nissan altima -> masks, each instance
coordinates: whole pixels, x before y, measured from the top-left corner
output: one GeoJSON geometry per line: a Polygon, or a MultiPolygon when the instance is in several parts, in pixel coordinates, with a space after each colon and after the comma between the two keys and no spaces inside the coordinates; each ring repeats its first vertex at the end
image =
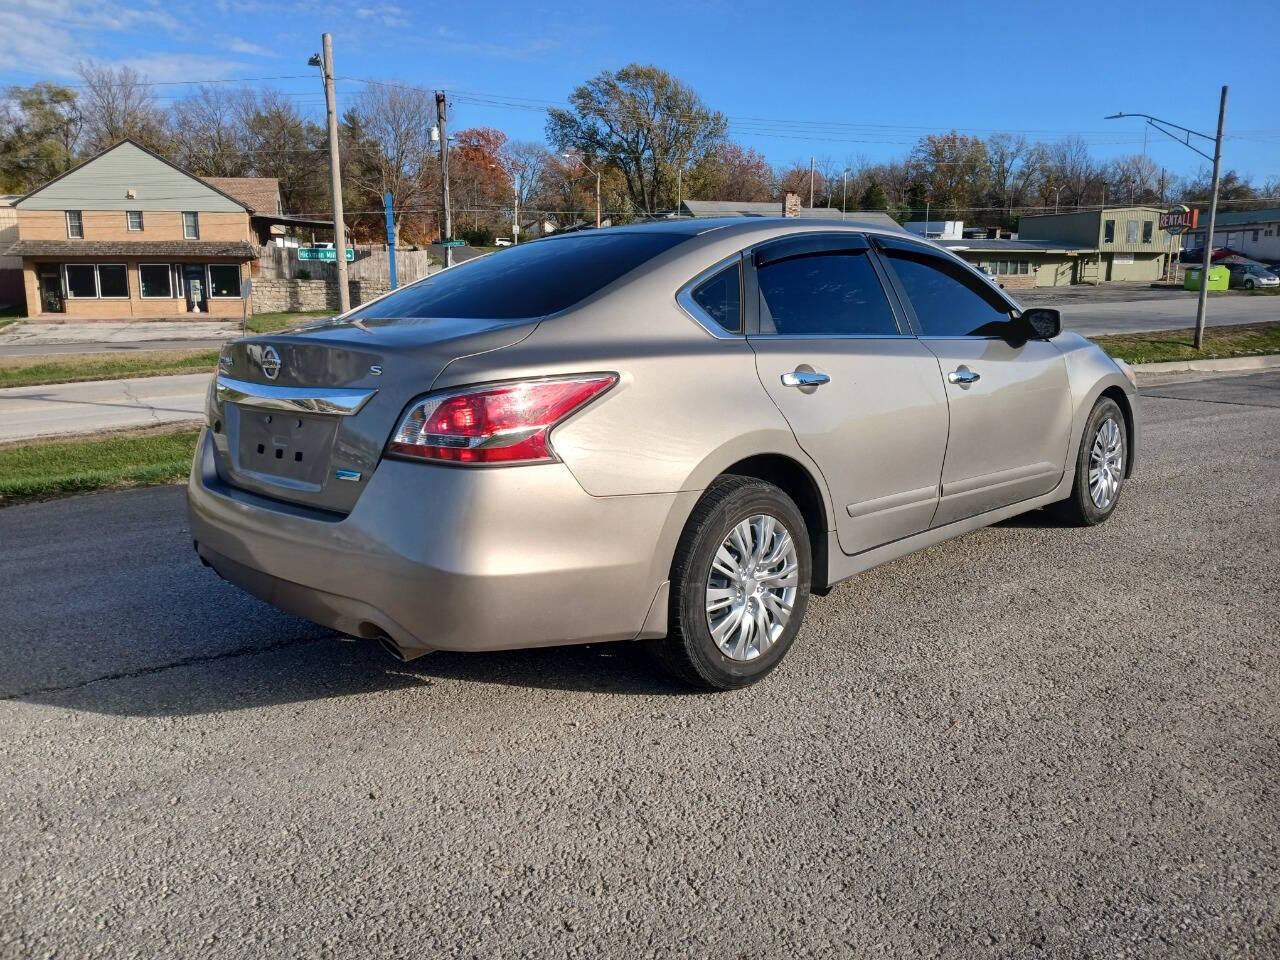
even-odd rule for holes
{"type": "Polygon", "coordinates": [[[744,686],[772,671],[796,639],[810,597],[873,566],[1022,512],[1047,508],[1074,525],[1098,524],[1114,512],[1133,465],[1140,432],[1133,372],[1078,335],[1063,331],[1054,309],[1023,309],[990,280],[942,248],[899,231],[856,222],[744,218],[664,222],[566,235],[525,243],[432,275],[338,317],[284,333],[244,338],[223,348],[188,487],[190,523],[199,556],[223,577],[272,604],[347,634],[376,640],[405,660],[436,650],[478,651],[597,641],[643,641],[683,681],[713,690],[744,686]]]}

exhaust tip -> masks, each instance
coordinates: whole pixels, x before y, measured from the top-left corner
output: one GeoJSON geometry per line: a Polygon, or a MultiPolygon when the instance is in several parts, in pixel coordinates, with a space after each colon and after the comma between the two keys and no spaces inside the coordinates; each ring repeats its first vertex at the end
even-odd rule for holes
{"type": "Polygon", "coordinates": [[[395,642],[382,628],[368,621],[360,623],[359,634],[362,638],[375,640],[386,652],[400,662],[404,662],[408,659],[395,642]]]}

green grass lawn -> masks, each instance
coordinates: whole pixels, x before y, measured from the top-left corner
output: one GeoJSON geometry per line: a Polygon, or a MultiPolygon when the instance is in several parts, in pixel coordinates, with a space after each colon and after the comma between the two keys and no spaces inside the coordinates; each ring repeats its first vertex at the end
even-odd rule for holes
{"type": "Polygon", "coordinates": [[[135,353],[104,353],[53,355],[36,358],[22,357],[0,358],[0,388],[132,377],[211,372],[218,360],[218,350],[198,350],[194,351],[143,351],[135,353]]]}
{"type": "Polygon", "coordinates": [[[1209,359],[1274,354],[1280,353],[1280,322],[1236,325],[1206,328],[1203,350],[1197,351],[1194,347],[1194,330],[1190,329],[1105,336],[1091,338],[1109,354],[1135,364],[1182,360],[1209,359]]]}
{"type": "Polygon", "coordinates": [[[294,327],[318,318],[337,316],[337,311],[299,311],[295,312],[271,313],[256,314],[248,318],[247,324],[249,332],[257,334],[273,332],[294,327]]]}
{"type": "Polygon", "coordinates": [[[0,446],[0,507],[26,500],[39,499],[106,488],[173,482],[185,478],[189,472],[198,430],[187,427],[180,429],[167,428],[96,435],[89,439],[63,439],[32,441],[0,446]]]}

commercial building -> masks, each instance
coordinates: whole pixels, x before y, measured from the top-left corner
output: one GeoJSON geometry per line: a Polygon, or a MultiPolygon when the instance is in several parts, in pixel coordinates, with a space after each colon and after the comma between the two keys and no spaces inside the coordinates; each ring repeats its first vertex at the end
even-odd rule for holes
{"type": "Polygon", "coordinates": [[[1181,244],[1167,232],[1159,228],[1160,207],[1133,206],[1067,213],[1023,216],[1019,222],[1019,241],[1051,242],[1067,248],[1093,251],[1087,258],[1082,252],[1074,282],[1137,281],[1154,282],[1164,276],[1169,259],[1177,254],[1181,244]]]}
{"type": "Polygon", "coordinates": [[[986,272],[999,283],[1010,289],[1069,285],[1080,281],[1081,273],[1089,273],[1098,251],[1091,247],[1045,241],[996,239],[936,240],[942,246],[986,272]]]}
{"type": "Polygon", "coordinates": [[[17,214],[12,203],[20,198],[15,195],[0,195],[0,307],[8,307],[23,302],[22,262],[20,258],[5,255],[4,252],[18,239],[17,222],[17,214]]]}
{"type": "MultiPolygon", "coordinates": [[[[1226,248],[1236,253],[1252,259],[1272,263],[1280,262],[1280,206],[1264,209],[1218,212],[1215,224],[1213,245],[1215,249],[1226,248]]],[[[1202,229],[1187,233],[1186,249],[1203,249],[1206,230],[1202,229]]],[[[1208,218],[1202,215],[1201,222],[1205,223],[1208,218]]]]}
{"type": "Polygon", "coordinates": [[[902,225],[907,231],[927,239],[942,240],[959,240],[964,238],[964,221],[921,221],[907,221],[902,225]]]}
{"type": "Polygon", "coordinates": [[[73,317],[164,317],[192,313],[239,317],[246,306],[241,290],[256,256],[249,205],[134,142],[126,139],[16,201],[17,239],[0,254],[21,258],[27,315],[52,314],[73,317]]]}

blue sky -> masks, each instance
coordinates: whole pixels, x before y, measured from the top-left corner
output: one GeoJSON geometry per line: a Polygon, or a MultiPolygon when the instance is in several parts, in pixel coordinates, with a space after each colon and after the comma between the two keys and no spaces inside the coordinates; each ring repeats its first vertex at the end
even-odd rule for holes
{"type": "MultiPolygon", "coordinates": [[[[1214,15],[1204,3],[919,3],[768,3],[653,0],[644,4],[505,2],[418,3],[369,0],[169,0],[4,0],[0,7],[0,85],[48,80],[72,82],[79,58],[134,65],[156,82],[268,77],[313,115],[324,107],[317,71],[304,65],[326,29],[334,34],[340,97],[349,101],[362,87],[355,77],[445,88],[456,94],[452,127],[492,125],[519,139],[542,139],[544,110],[588,76],[638,60],[671,70],[730,118],[731,134],[779,165],[818,157],[880,160],[902,155],[921,133],[957,128],[980,135],[1003,129],[1045,139],[1080,133],[1100,157],[1143,151],[1145,130],[1139,120],[1104,121],[1104,114],[1143,110],[1212,134],[1220,84],[1231,85],[1224,166],[1261,179],[1280,174],[1280,107],[1275,48],[1280,12],[1275,3],[1236,3],[1214,15]],[[1222,24],[1215,55],[1201,57],[1194,42],[1209,14],[1222,24]]],[[[1153,131],[1145,144],[1152,158],[1179,174],[1193,174],[1204,161],[1153,131]]],[[[156,88],[162,98],[179,97],[185,87],[166,82],[156,88]]]]}

